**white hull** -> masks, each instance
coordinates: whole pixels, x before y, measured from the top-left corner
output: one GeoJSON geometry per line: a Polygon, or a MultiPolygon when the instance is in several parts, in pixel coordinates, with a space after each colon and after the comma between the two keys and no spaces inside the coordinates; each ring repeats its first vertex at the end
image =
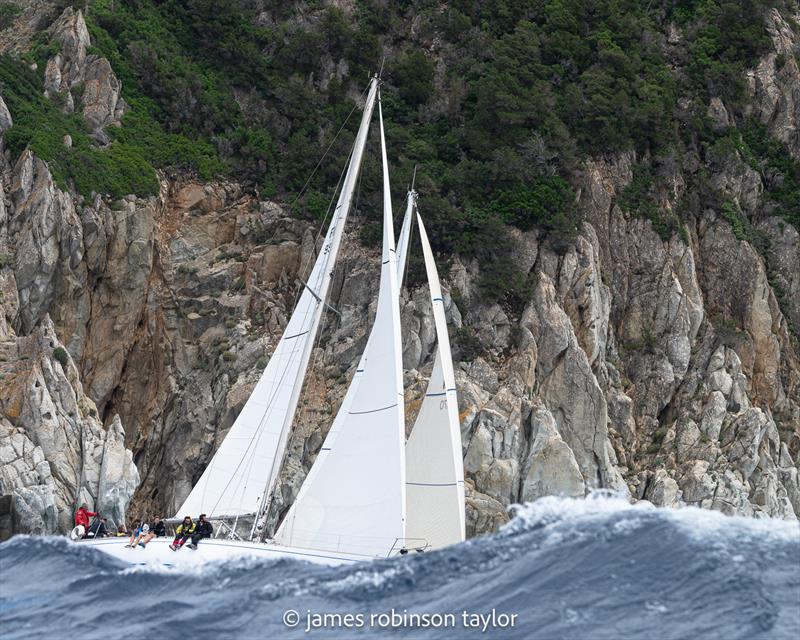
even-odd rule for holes
{"type": "Polygon", "coordinates": [[[149,542],[145,548],[127,548],[128,538],[115,537],[92,540],[81,540],[76,543],[94,548],[121,561],[134,565],[174,567],[195,566],[209,562],[242,557],[251,557],[267,559],[291,558],[330,566],[369,560],[363,556],[357,556],[333,552],[286,547],[274,544],[221,539],[205,539],[200,542],[196,551],[185,547],[173,552],[169,547],[173,538],[156,538],[149,542]]]}

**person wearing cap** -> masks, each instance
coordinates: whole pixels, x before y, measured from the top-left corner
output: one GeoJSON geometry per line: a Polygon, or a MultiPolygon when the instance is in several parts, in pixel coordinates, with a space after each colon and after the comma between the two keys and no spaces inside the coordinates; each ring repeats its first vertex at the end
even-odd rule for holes
{"type": "Polygon", "coordinates": [[[187,547],[193,550],[197,549],[199,541],[204,538],[210,538],[213,532],[213,528],[210,522],[206,518],[206,514],[200,514],[196,530],[196,531],[191,538],[191,542],[187,547]]]}
{"type": "Polygon", "coordinates": [[[169,545],[170,549],[174,551],[178,551],[196,531],[196,525],[190,516],[185,516],[181,524],[175,529],[176,533],[173,543],[169,545]]]}

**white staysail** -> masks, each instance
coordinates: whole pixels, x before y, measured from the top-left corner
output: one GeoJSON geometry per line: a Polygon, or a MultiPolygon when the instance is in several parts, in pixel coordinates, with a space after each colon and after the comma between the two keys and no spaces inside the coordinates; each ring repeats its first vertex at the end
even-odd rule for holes
{"type": "Polygon", "coordinates": [[[339,551],[373,557],[384,557],[403,547],[405,535],[405,457],[404,412],[398,281],[387,162],[382,117],[379,104],[384,190],[384,224],[381,278],[375,321],[359,366],[330,432],[296,499],[275,535],[275,542],[288,546],[339,551]]]}
{"type": "Polygon", "coordinates": [[[314,342],[319,326],[346,220],[352,201],[377,92],[378,80],[372,79],[362,118],[341,192],[323,246],[288,324],[265,370],[236,420],[206,469],[175,516],[206,514],[210,517],[231,517],[259,513],[274,487],[285,450],[314,342]]]}
{"type": "Polygon", "coordinates": [[[425,396],[406,447],[407,522],[406,535],[412,539],[425,539],[431,548],[437,548],[463,541],[465,537],[465,499],[463,477],[463,462],[455,382],[444,308],[439,279],[432,252],[422,220],[417,215],[432,304],[437,340],[437,350],[433,368],[425,396]]]}

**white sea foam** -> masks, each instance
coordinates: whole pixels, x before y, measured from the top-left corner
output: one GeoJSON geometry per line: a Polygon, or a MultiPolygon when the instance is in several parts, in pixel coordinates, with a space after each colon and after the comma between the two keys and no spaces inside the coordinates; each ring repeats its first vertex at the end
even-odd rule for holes
{"type": "Polygon", "coordinates": [[[527,529],[546,527],[562,523],[604,519],[613,514],[625,514],[626,518],[613,523],[614,531],[621,533],[635,529],[643,525],[643,520],[638,516],[655,514],[668,518],[695,539],[706,537],[769,537],[786,541],[800,541],[800,523],[796,520],[786,520],[727,515],[720,512],[688,506],[676,508],[656,507],[648,501],[630,502],[624,495],[601,491],[594,491],[585,498],[568,498],[548,496],[529,503],[512,505],[510,509],[513,516],[512,520],[501,528],[501,535],[511,535],[527,529]]]}

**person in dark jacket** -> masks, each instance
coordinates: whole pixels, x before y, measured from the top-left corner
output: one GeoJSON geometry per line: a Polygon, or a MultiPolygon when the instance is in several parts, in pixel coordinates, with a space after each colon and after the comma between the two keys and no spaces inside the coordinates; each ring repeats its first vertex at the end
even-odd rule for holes
{"type": "Polygon", "coordinates": [[[175,528],[176,534],[172,544],[169,545],[171,550],[175,551],[179,550],[196,531],[196,525],[192,520],[190,516],[186,516],[180,525],[175,528]]]}
{"type": "Polygon", "coordinates": [[[198,522],[196,532],[192,535],[191,542],[188,546],[191,549],[196,550],[198,546],[199,541],[204,538],[209,538],[213,532],[213,528],[210,522],[206,518],[206,514],[200,514],[198,522]]]}
{"type": "Polygon", "coordinates": [[[87,533],[87,538],[102,538],[108,536],[108,532],[106,524],[107,520],[105,518],[95,517],[91,524],[87,533]]]}
{"type": "Polygon", "coordinates": [[[139,543],[139,546],[144,548],[153,538],[166,536],[166,528],[165,523],[161,520],[159,516],[155,516],[149,527],[149,531],[139,543]]]}

